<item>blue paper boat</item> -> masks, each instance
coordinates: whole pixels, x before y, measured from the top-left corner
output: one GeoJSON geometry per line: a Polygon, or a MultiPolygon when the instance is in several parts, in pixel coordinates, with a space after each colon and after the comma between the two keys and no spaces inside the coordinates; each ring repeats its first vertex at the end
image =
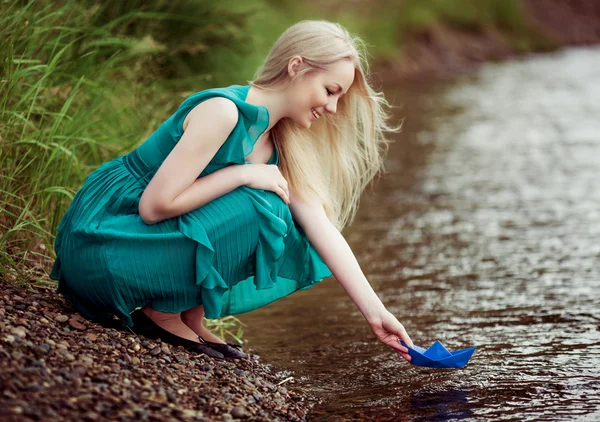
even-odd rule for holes
{"type": "Polygon", "coordinates": [[[448,351],[442,344],[441,342],[437,341],[430,347],[427,349],[414,345],[411,347],[402,341],[401,344],[409,349],[409,355],[412,357],[410,363],[414,365],[433,368],[462,368],[466,365],[477,348],[473,348],[462,349],[452,352],[448,351]]]}

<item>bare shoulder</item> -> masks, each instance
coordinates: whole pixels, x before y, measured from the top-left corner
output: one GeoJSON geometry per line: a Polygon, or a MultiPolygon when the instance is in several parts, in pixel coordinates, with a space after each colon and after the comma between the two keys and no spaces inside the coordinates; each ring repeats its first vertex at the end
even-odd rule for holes
{"type": "Polygon", "coordinates": [[[239,115],[236,104],[230,99],[223,97],[213,97],[202,102],[193,108],[186,117],[183,123],[183,127],[184,131],[197,127],[202,127],[206,128],[207,124],[213,127],[219,128],[223,131],[228,133],[232,131],[238,121],[239,115]]]}

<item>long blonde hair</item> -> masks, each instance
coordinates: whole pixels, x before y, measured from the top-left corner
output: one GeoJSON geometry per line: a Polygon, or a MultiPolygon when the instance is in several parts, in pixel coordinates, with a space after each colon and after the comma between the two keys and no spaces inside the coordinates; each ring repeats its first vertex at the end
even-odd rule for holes
{"type": "Polygon", "coordinates": [[[355,66],[355,78],[349,90],[338,102],[337,113],[333,115],[327,114],[308,130],[298,126],[289,118],[281,119],[271,130],[271,135],[280,155],[280,170],[297,195],[306,200],[317,200],[322,203],[329,219],[340,230],[353,221],[357,211],[360,195],[370,182],[383,168],[383,162],[388,149],[388,141],[384,136],[384,132],[396,131],[400,128],[388,125],[387,120],[389,116],[384,108],[390,106],[381,93],[375,91],[368,83],[368,63],[365,56],[364,44],[360,38],[353,36],[339,24],[326,21],[301,21],[288,28],[276,41],[263,64],[258,70],[251,85],[261,89],[270,89],[290,82],[287,69],[289,60],[295,56],[301,56],[307,67],[299,71],[298,76],[311,71],[327,69],[328,65],[343,59],[350,59],[355,66]]]}

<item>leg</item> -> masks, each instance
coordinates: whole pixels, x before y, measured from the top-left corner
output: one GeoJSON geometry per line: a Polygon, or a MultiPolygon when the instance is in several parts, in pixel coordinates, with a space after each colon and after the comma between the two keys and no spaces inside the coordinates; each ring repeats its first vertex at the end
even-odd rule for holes
{"type": "Polygon", "coordinates": [[[207,328],[203,326],[204,308],[201,304],[200,306],[188,310],[181,313],[181,320],[187,327],[207,341],[221,343],[225,343],[224,341],[210,332],[207,328]]]}
{"type": "Polygon", "coordinates": [[[155,310],[148,306],[147,306],[141,310],[156,324],[160,327],[169,332],[180,337],[193,341],[198,342],[197,335],[185,324],[181,321],[181,313],[168,313],[155,310]]]}

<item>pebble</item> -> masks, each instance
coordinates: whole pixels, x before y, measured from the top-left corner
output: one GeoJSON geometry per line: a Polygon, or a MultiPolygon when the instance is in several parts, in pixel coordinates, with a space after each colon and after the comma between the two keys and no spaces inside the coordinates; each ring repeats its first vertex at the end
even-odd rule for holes
{"type": "Polygon", "coordinates": [[[75,357],[70,353],[66,350],[60,350],[56,353],[69,361],[74,361],[75,359],[75,357]]]}
{"type": "Polygon", "coordinates": [[[27,335],[27,331],[24,327],[20,326],[13,328],[10,330],[12,334],[13,334],[21,338],[25,338],[27,335]]]}
{"type": "Polygon", "coordinates": [[[87,364],[91,364],[95,361],[92,358],[84,355],[80,355],[82,356],[79,356],[79,360],[87,364]]]}
{"type": "Polygon", "coordinates": [[[246,416],[246,411],[244,407],[240,406],[235,406],[231,411],[231,416],[235,418],[242,418],[246,416]]]}
{"type": "Polygon", "coordinates": [[[184,418],[192,418],[196,417],[197,413],[195,410],[187,409],[182,409],[184,410],[180,410],[181,416],[184,418]]]}
{"type": "Polygon", "coordinates": [[[67,422],[113,420],[154,420],[158,422],[174,420],[229,420],[252,417],[257,420],[300,419],[298,415],[305,414],[304,404],[299,404],[276,388],[260,394],[256,389],[274,386],[279,376],[270,368],[259,363],[257,355],[250,355],[248,362],[216,361],[209,357],[192,354],[180,347],[176,348],[164,342],[151,340],[124,330],[107,329],[86,320],[72,310],[54,289],[28,292],[20,304],[13,301],[16,290],[8,286],[0,295],[0,385],[8,385],[8,389],[0,390],[0,401],[4,400],[6,415],[0,411],[2,421],[7,415],[9,420],[58,420],[67,422]]]}
{"type": "Polygon", "coordinates": [[[69,318],[65,315],[59,314],[54,318],[56,322],[63,323],[67,321],[68,321],[69,318]]]}
{"type": "Polygon", "coordinates": [[[83,331],[87,329],[87,328],[85,325],[73,318],[69,319],[69,325],[73,328],[77,330],[83,331]]]}

